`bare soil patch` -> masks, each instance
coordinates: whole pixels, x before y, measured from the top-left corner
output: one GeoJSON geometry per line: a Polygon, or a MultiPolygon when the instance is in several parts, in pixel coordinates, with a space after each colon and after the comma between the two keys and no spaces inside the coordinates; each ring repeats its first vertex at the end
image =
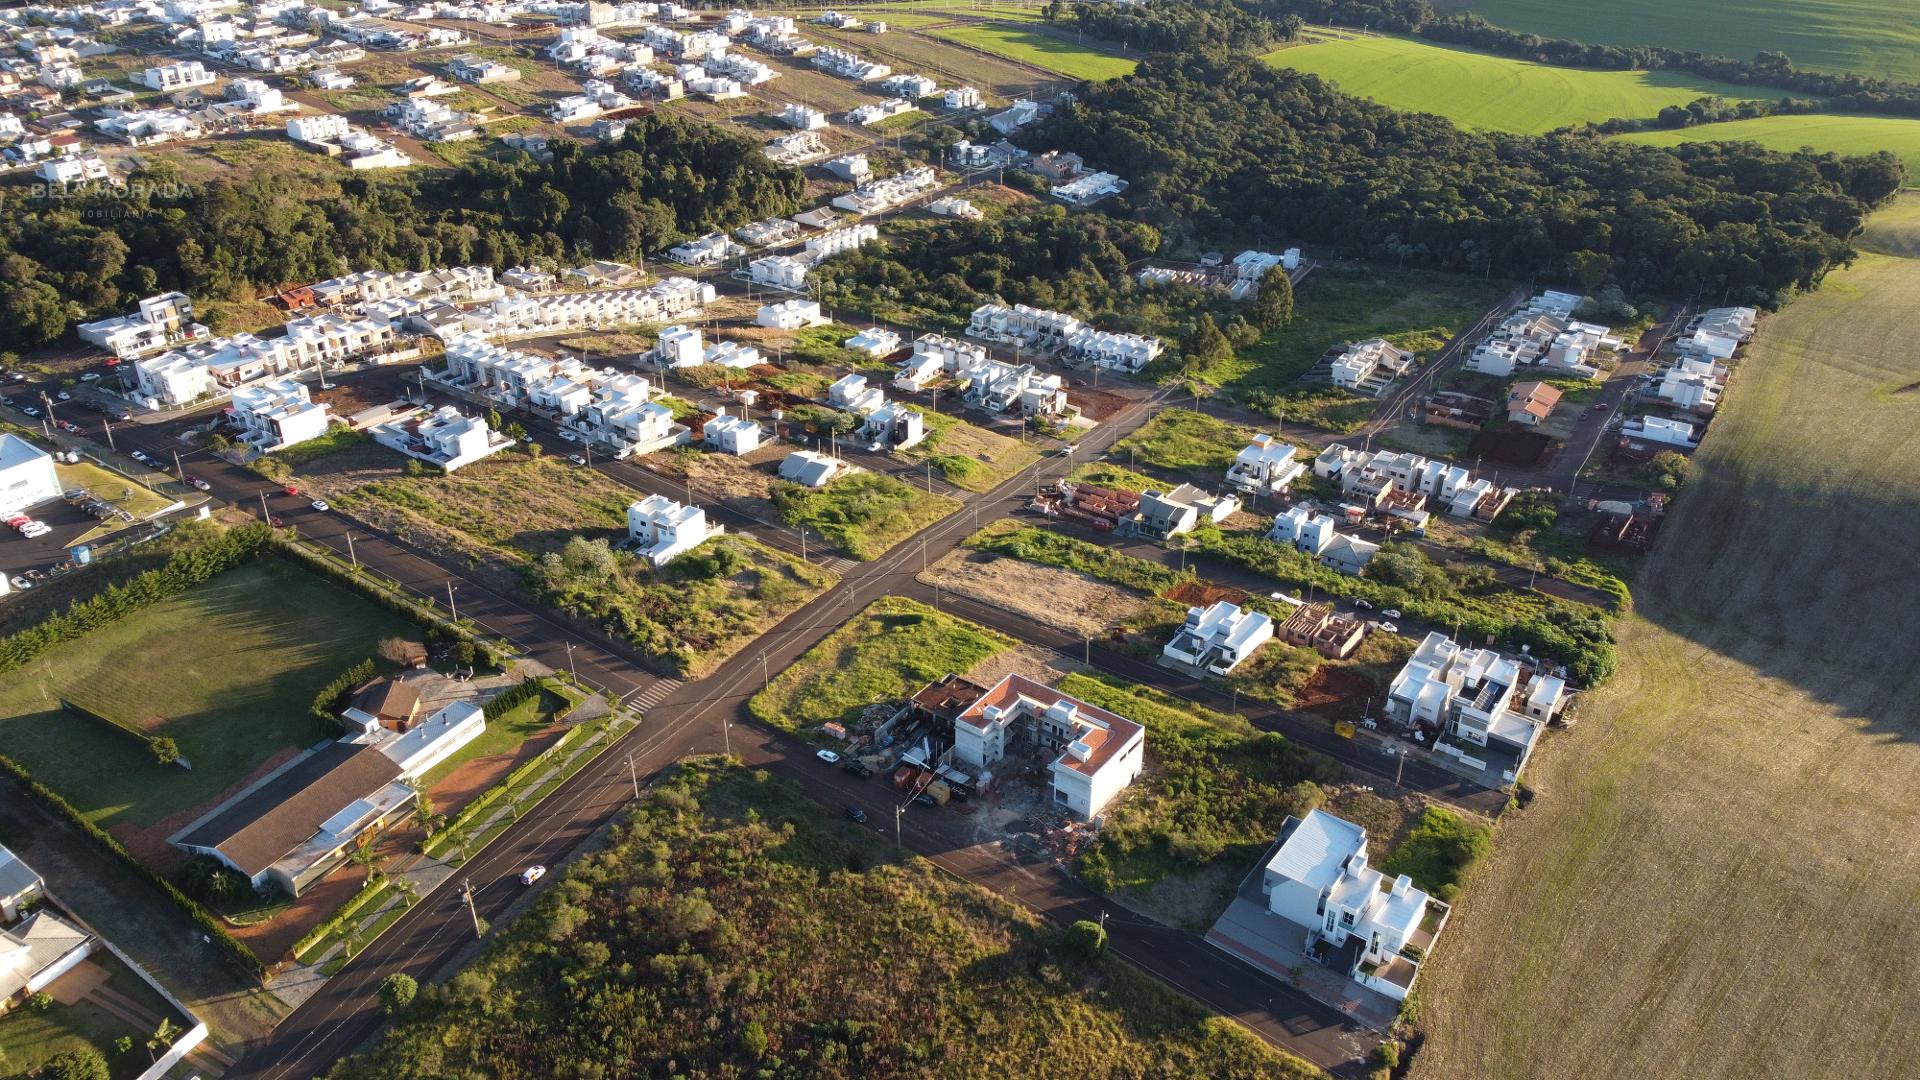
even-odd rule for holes
{"type": "Polygon", "coordinates": [[[1096,637],[1140,615],[1148,606],[1144,600],[1124,590],[1076,572],[983,553],[954,553],[947,555],[919,577],[924,582],[1083,637],[1096,637]]]}
{"type": "Polygon", "coordinates": [[[1225,601],[1237,605],[1243,603],[1249,595],[1243,590],[1210,582],[1194,580],[1181,583],[1165,594],[1165,599],[1190,606],[1207,606],[1219,601],[1225,601]]]}

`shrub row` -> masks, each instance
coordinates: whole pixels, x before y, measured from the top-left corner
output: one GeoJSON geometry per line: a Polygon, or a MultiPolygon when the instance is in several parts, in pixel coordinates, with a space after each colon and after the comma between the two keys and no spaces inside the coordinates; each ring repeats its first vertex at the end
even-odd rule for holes
{"type": "Polygon", "coordinates": [[[111,585],[32,626],[0,640],[0,673],[15,669],[51,647],[89,634],[152,604],[173,597],[258,554],[272,533],[264,523],[234,527],[195,547],[172,555],[163,566],[142,573],[121,584],[111,585]]]}
{"type": "Polygon", "coordinates": [[[536,699],[547,687],[547,680],[539,677],[526,677],[518,684],[496,695],[484,704],[483,713],[486,719],[490,721],[529,701],[536,699]]]}
{"type": "Polygon", "coordinates": [[[34,796],[89,837],[97,844],[164,893],[191,918],[204,934],[247,971],[257,977],[265,976],[265,966],[257,955],[230,933],[212,913],[173,884],[140,861],[119,841],[86,818],[61,796],[32,777],[25,769],[8,757],[0,754],[0,768],[12,776],[34,796]]]}
{"type": "Polygon", "coordinates": [[[376,670],[373,659],[369,658],[347,669],[324,686],[316,695],[312,708],[313,714],[318,718],[329,723],[336,722],[348,693],[358,686],[373,678],[376,670]]]}
{"type": "Polygon", "coordinates": [[[428,853],[451,842],[452,838],[477,818],[480,813],[495,803],[502,794],[513,789],[572,742],[580,727],[571,727],[556,742],[534,758],[518,767],[502,781],[492,786],[471,802],[428,842],[428,853]]]}
{"type": "MultiPolygon", "coordinates": [[[[136,741],[160,759],[164,757],[161,750],[161,740],[138,728],[115,719],[81,704],[63,697],[59,701],[64,709],[88,718],[136,741]]],[[[174,752],[173,756],[177,757],[177,747],[173,747],[172,740],[167,740],[166,746],[174,752]]]]}
{"type": "Polygon", "coordinates": [[[391,879],[380,877],[364,885],[362,889],[346,902],[331,915],[317,924],[295,942],[290,951],[291,955],[297,960],[307,951],[337,929],[374,899],[387,891],[391,879]]]}

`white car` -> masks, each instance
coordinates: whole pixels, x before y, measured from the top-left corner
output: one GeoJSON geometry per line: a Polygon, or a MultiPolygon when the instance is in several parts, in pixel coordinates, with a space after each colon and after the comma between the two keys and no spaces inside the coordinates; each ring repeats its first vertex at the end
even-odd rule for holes
{"type": "Polygon", "coordinates": [[[133,460],[142,464],[147,464],[150,460],[149,456],[139,449],[131,450],[129,455],[133,460]]]}
{"type": "Polygon", "coordinates": [[[20,531],[24,537],[31,539],[46,535],[52,531],[50,527],[41,522],[35,522],[23,527],[20,531]]]}
{"type": "Polygon", "coordinates": [[[526,868],[519,876],[520,883],[524,886],[529,886],[540,880],[545,876],[547,869],[544,865],[535,864],[526,868]]]}
{"type": "Polygon", "coordinates": [[[311,505],[314,510],[324,512],[330,509],[329,504],[324,500],[314,500],[311,505]]]}
{"type": "Polygon", "coordinates": [[[71,400],[71,395],[69,391],[61,390],[55,394],[55,399],[61,401],[66,401],[71,400]]]}
{"type": "Polygon", "coordinates": [[[1377,625],[1380,630],[1389,633],[1398,633],[1399,629],[1396,624],[1389,622],[1382,622],[1377,625]]]}
{"type": "Polygon", "coordinates": [[[96,372],[86,372],[80,376],[81,381],[88,382],[98,381],[102,376],[96,372]]]}
{"type": "Polygon", "coordinates": [[[816,755],[820,760],[829,764],[836,764],[841,760],[840,756],[837,752],[826,749],[816,751],[816,755]]]}
{"type": "Polygon", "coordinates": [[[33,588],[32,582],[25,577],[16,575],[10,579],[11,585],[18,590],[25,590],[33,588]]]}
{"type": "Polygon", "coordinates": [[[581,454],[572,454],[568,456],[568,461],[574,465],[583,467],[587,465],[586,459],[581,454]]]}
{"type": "Polygon", "coordinates": [[[580,437],[572,431],[563,428],[558,430],[558,437],[565,441],[572,443],[576,443],[580,441],[580,437]]]}
{"type": "Polygon", "coordinates": [[[1388,608],[1390,609],[1383,609],[1381,613],[1384,617],[1392,619],[1401,617],[1401,612],[1396,609],[1388,608]]]}

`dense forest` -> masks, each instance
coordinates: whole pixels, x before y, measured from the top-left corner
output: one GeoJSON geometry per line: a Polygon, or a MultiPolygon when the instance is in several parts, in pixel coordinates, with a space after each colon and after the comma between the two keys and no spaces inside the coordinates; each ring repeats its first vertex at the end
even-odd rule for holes
{"type": "MultiPolygon", "coordinates": [[[[1209,47],[1243,51],[1263,51],[1279,41],[1292,40],[1303,22],[1298,16],[1284,15],[1270,19],[1233,0],[1158,0],[1150,4],[1115,5],[1082,3],[1072,6],[1072,26],[1094,37],[1148,52],[1174,52],[1209,47]]],[[[1058,20],[1065,0],[1056,0],[1045,10],[1048,20],[1058,20]]]]}
{"type": "Polygon", "coordinates": [[[1471,12],[1439,12],[1426,0],[1262,0],[1255,8],[1280,18],[1290,16],[1314,23],[1367,28],[1394,33],[1411,33],[1432,40],[1549,64],[1610,70],[1682,70],[1727,83],[1770,87],[1828,99],[1824,107],[1839,112],[1871,112],[1920,117],[1920,84],[1857,74],[1795,70],[1788,55],[1774,50],[1745,60],[1653,46],[1614,46],[1550,38],[1500,27],[1471,12]]]}
{"type": "Polygon", "coordinates": [[[164,164],[121,188],[82,188],[55,200],[22,187],[0,190],[0,351],[29,348],[57,339],[74,321],[120,311],[159,289],[182,289],[197,297],[249,297],[260,291],[368,268],[402,269],[478,263],[504,267],[528,261],[558,262],[599,257],[628,261],[710,228],[797,209],[803,182],[799,171],[769,163],[757,143],[704,123],[656,114],[633,123],[621,141],[603,150],[557,139],[553,161],[477,159],[451,173],[413,170],[396,176],[329,176],[319,180],[258,177],[232,182],[181,184],[164,164]]]}
{"type": "Polygon", "coordinates": [[[457,1076],[539,1080],[644,1076],[975,1077],[1309,1077],[1319,1073],[1280,1054],[1106,952],[1097,925],[1050,929],[1015,905],[913,859],[893,863],[894,847],[866,830],[825,818],[793,783],[697,759],[682,765],[613,834],[606,848],[584,857],[476,963],[441,987],[388,996],[398,1022],[370,1054],[338,1065],[334,1080],[409,1080],[457,1076]]]}
{"type": "Polygon", "coordinates": [[[1572,136],[1534,137],[1470,133],[1434,116],[1405,114],[1335,92],[1317,77],[1270,67],[1250,58],[1189,53],[1148,58],[1133,75],[1087,86],[1081,101],[1037,126],[1029,142],[1080,152],[1090,164],[1129,177],[1133,186],[1112,205],[1170,236],[1224,243],[1246,235],[1284,234],[1361,257],[1593,287],[1610,277],[1630,291],[1687,294],[1775,306],[1853,254],[1849,244],[1871,212],[1904,184],[1904,167],[1891,153],[1853,158],[1770,152],[1749,144],[1698,143],[1666,151],[1572,136]]]}

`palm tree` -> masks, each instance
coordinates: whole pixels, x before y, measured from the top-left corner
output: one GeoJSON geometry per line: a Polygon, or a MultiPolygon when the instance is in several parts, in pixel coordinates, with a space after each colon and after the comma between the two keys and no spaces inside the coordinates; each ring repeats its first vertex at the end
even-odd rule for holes
{"type": "Polygon", "coordinates": [[[373,836],[368,834],[362,836],[352,852],[348,856],[348,862],[365,870],[367,883],[371,883],[380,870],[381,865],[386,861],[386,856],[373,848],[373,836]]]}
{"type": "Polygon", "coordinates": [[[183,1029],[170,1018],[163,1018],[152,1036],[147,1041],[146,1046],[150,1053],[150,1060],[156,1060],[182,1033],[183,1029]]]}
{"type": "Polygon", "coordinates": [[[402,898],[404,907],[409,908],[419,901],[419,887],[410,879],[400,877],[394,880],[393,886],[402,898]]]}

